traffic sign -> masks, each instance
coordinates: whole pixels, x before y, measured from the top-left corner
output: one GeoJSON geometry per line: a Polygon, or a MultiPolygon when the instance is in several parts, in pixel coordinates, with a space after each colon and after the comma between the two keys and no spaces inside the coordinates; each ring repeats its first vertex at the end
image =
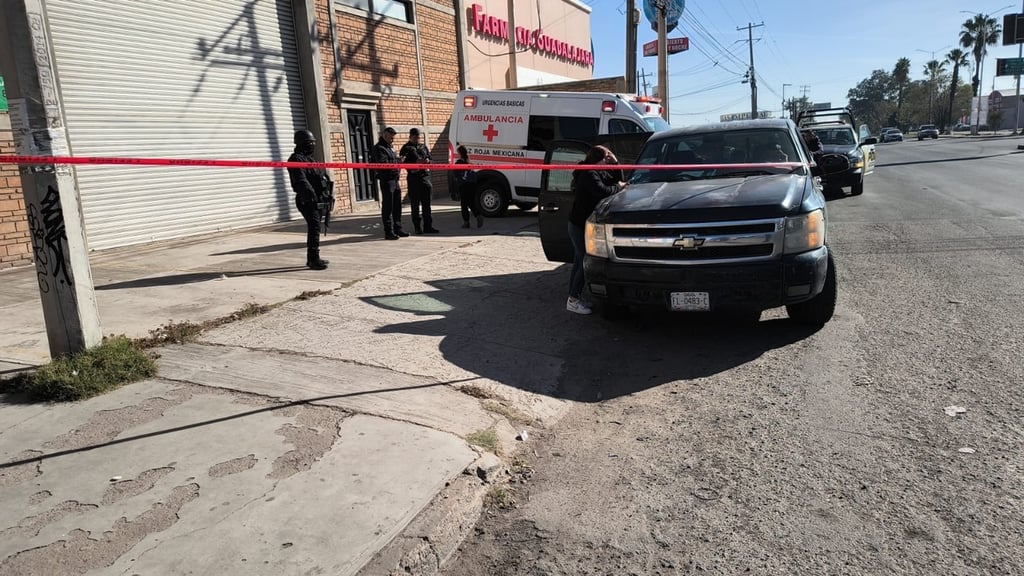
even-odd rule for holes
{"type": "Polygon", "coordinates": [[[997,58],[996,76],[1013,76],[1024,75],[1024,58],[997,58]]]}
{"type": "Polygon", "coordinates": [[[684,10],[685,0],[644,0],[644,12],[654,31],[658,32],[658,10],[657,5],[663,2],[665,3],[666,17],[666,33],[670,32],[676,28],[684,10]]]}
{"type": "MultiPolygon", "coordinates": [[[[682,37],[678,38],[667,38],[667,50],[668,54],[673,54],[689,50],[688,37],[682,37]]],[[[656,56],[658,53],[658,41],[654,40],[643,45],[643,56],[656,56]]]]}
{"type": "Polygon", "coordinates": [[[1002,45],[1006,46],[1011,45],[1024,43],[1024,14],[1004,14],[1002,45]]]}

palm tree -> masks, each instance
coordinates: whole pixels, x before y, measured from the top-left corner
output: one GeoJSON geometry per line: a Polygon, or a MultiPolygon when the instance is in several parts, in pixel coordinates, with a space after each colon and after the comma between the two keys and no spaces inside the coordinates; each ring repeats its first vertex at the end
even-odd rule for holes
{"type": "Polygon", "coordinates": [[[982,67],[983,60],[987,53],[987,46],[996,44],[999,40],[1001,32],[1001,28],[996,19],[980,13],[963,23],[960,35],[960,43],[963,48],[970,49],[974,56],[975,64],[975,72],[973,80],[973,95],[978,98],[978,120],[976,124],[980,124],[980,112],[981,104],[980,99],[982,67]]]}
{"type": "Polygon", "coordinates": [[[903,57],[898,60],[893,70],[892,77],[898,88],[896,118],[898,127],[899,124],[900,112],[902,107],[904,87],[908,84],[911,64],[909,58],[903,57]]]}
{"type": "Polygon", "coordinates": [[[959,86],[959,72],[961,67],[969,67],[970,65],[968,58],[968,54],[959,48],[955,48],[946,55],[947,61],[953,64],[953,67],[948,112],[946,116],[948,125],[952,127],[953,108],[957,90],[959,86]]]}
{"type": "Polygon", "coordinates": [[[930,60],[924,67],[924,72],[928,78],[929,94],[929,123],[935,123],[935,116],[933,112],[933,105],[935,92],[937,91],[940,78],[945,73],[946,61],[930,60]]]}

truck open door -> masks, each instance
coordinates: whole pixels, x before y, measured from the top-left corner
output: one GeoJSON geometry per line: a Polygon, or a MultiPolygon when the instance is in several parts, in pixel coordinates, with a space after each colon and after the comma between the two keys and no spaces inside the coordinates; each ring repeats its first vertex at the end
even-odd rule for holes
{"type": "MultiPolygon", "coordinates": [[[[588,150],[595,145],[604,145],[614,153],[621,164],[633,164],[651,133],[602,135],[584,140],[571,140],[553,141],[548,145],[544,165],[566,165],[566,168],[549,168],[542,171],[539,199],[539,225],[543,250],[548,261],[573,262],[573,248],[568,235],[568,219],[574,202],[574,193],[572,188],[573,170],[584,158],[588,150]]],[[[627,171],[623,176],[627,180],[630,175],[627,171]]]]}

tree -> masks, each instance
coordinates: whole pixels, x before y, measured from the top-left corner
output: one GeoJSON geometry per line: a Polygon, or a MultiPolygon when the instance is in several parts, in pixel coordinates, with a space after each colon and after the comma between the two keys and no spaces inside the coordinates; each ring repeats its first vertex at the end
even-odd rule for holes
{"type": "Polygon", "coordinates": [[[936,123],[933,104],[936,91],[943,88],[942,84],[944,80],[946,61],[931,60],[927,62],[924,68],[924,72],[928,78],[928,123],[936,123]]]}
{"type": "Polygon", "coordinates": [[[810,98],[806,96],[803,96],[798,98],[790,98],[786,103],[786,109],[790,114],[790,118],[795,121],[796,121],[800,112],[811,108],[812,104],[810,98]]]}
{"type": "Polygon", "coordinates": [[[850,109],[859,122],[866,123],[875,130],[885,125],[892,125],[896,110],[896,106],[892,101],[895,91],[895,83],[893,77],[887,71],[879,69],[873,71],[870,77],[863,80],[855,87],[849,90],[847,95],[850,109]]]}
{"type": "Polygon", "coordinates": [[[1001,28],[996,19],[982,14],[977,14],[962,24],[962,29],[960,33],[960,43],[962,47],[970,50],[974,56],[975,64],[975,71],[972,84],[974,96],[979,96],[981,87],[980,83],[981,63],[987,52],[987,47],[995,44],[1000,40],[1001,28]]]}
{"type": "Polygon", "coordinates": [[[896,124],[899,124],[903,102],[904,90],[909,80],[911,63],[908,58],[904,57],[898,60],[895,66],[892,74],[892,78],[896,85],[897,91],[896,124]]]}
{"type": "Polygon", "coordinates": [[[949,127],[949,131],[952,132],[954,104],[959,86],[959,72],[961,67],[969,67],[968,54],[959,48],[955,48],[946,55],[946,60],[953,64],[952,78],[950,88],[950,92],[948,109],[945,120],[949,127]]]}
{"type": "Polygon", "coordinates": [[[988,116],[988,123],[994,135],[1000,128],[1004,119],[1004,112],[1002,108],[994,107],[990,106],[988,116]]]}

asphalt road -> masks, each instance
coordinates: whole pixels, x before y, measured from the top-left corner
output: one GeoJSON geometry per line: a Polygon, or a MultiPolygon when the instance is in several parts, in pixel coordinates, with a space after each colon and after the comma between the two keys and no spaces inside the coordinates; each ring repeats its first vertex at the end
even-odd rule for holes
{"type": "Polygon", "coordinates": [[[515,467],[517,482],[483,513],[475,533],[446,565],[447,576],[597,574],[1024,574],[1024,171],[1023,139],[957,139],[879,145],[878,166],[863,195],[830,201],[830,243],[837,257],[840,291],[838,315],[819,332],[791,326],[783,311],[769,311],[756,326],[722,326],[674,316],[646,316],[612,324],[598,317],[579,318],[579,329],[551,352],[564,362],[557,393],[579,402],[555,427],[531,436],[515,467]]]}

